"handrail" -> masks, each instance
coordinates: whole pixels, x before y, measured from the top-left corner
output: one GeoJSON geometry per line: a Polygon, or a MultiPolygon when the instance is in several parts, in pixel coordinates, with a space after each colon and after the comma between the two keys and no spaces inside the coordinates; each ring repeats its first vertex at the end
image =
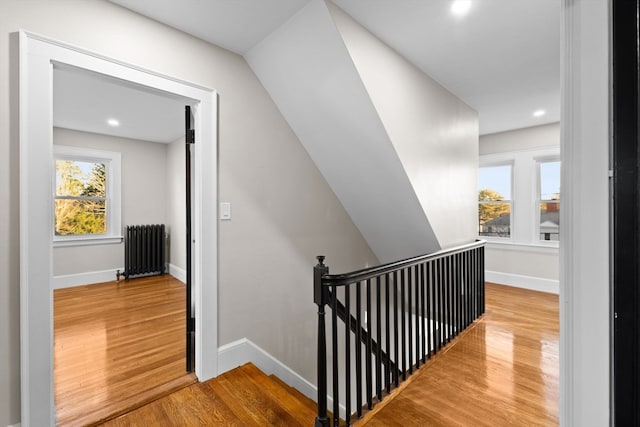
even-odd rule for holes
{"type": "Polygon", "coordinates": [[[318,306],[318,415],[315,421],[315,427],[329,427],[332,423],[327,412],[328,389],[327,384],[327,341],[330,337],[332,352],[331,358],[333,396],[333,426],[339,426],[342,412],[346,425],[350,425],[352,401],[356,410],[354,416],[361,417],[365,406],[370,409],[403,380],[484,313],[484,241],[480,240],[472,243],[345,274],[330,275],[323,256],[317,256],[318,263],[314,268],[314,301],[318,306]],[[325,306],[331,310],[329,336],[325,322],[325,306]],[[355,389],[350,388],[354,379],[355,389]],[[343,322],[339,327],[338,318],[343,322]]]}
{"type": "MultiPolygon", "coordinates": [[[[475,242],[445,249],[429,254],[422,255],[372,267],[362,269],[347,273],[331,275],[327,274],[323,275],[323,285],[335,285],[340,286],[349,284],[357,281],[361,281],[388,273],[407,267],[412,266],[427,261],[445,257],[450,254],[460,252],[468,249],[477,248],[485,245],[487,241],[478,239],[475,242]]],[[[321,258],[324,260],[324,256],[321,258]]]]}

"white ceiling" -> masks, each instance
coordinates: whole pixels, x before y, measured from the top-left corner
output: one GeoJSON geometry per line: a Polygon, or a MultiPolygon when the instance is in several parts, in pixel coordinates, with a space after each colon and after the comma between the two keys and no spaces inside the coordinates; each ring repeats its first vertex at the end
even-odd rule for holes
{"type": "MultiPolygon", "coordinates": [[[[363,26],[462,99],[479,112],[481,134],[491,133],[559,121],[560,55],[560,2],[556,0],[474,0],[468,15],[461,17],[450,14],[451,0],[332,0],[363,26]],[[547,110],[543,117],[533,117],[533,112],[540,109],[547,110]]],[[[181,0],[110,0],[116,3],[166,24],[238,53],[243,54],[291,17],[311,0],[181,0]]]]}
{"type": "MultiPolygon", "coordinates": [[[[556,0],[474,0],[469,14],[460,18],[450,13],[451,0],[332,0],[363,26],[462,99],[479,112],[481,134],[496,132],[560,121],[560,54],[560,2],[556,0]],[[547,110],[543,117],[533,117],[533,112],[540,109],[547,110]]],[[[183,111],[186,100],[87,73],[57,68],[54,74],[54,126],[160,142],[170,142],[184,134],[183,111]],[[111,116],[121,121],[120,128],[110,128],[105,122],[111,116]]],[[[125,7],[237,53],[244,54],[290,18],[311,0],[152,0],[110,0],[125,7]]]]}
{"type": "Polygon", "coordinates": [[[185,131],[184,112],[185,105],[193,105],[193,101],[182,97],[84,70],[61,64],[54,64],[53,89],[53,125],[57,127],[163,143],[170,143],[183,136],[185,131]],[[113,127],[107,123],[108,118],[119,120],[119,126],[113,127]]]}

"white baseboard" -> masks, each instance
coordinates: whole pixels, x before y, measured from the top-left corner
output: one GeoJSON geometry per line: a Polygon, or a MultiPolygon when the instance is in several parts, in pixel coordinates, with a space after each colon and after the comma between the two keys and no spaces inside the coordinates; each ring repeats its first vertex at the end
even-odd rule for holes
{"type": "MultiPolygon", "coordinates": [[[[312,400],[317,402],[317,387],[308,381],[247,338],[243,338],[234,342],[221,346],[218,351],[218,357],[219,375],[244,364],[251,362],[262,371],[268,375],[273,374],[290,386],[296,389],[312,400]]],[[[328,407],[331,408],[333,404],[332,396],[328,396],[328,407]]],[[[345,416],[346,408],[341,404],[341,416],[345,416]]]]}
{"type": "Polygon", "coordinates": [[[6,426],[9,427],[21,427],[21,423],[17,423],[17,424],[6,426]]]}
{"type": "MultiPolygon", "coordinates": [[[[106,270],[56,276],[53,277],[53,289],[60,289],[78,286],[109,282],[116,280],[116,272],[118,268],[106,270]]],[[[167,264],[167,269],[168,273],[182,282],[186,282],[186,271],[171,264],[167,264]]],[[[119,268],[121,274],[124,270],[124,267],[119,268]]]]}
{"type": "MultiPolygon", "coordinates": [[[[53,289],[59,289],[77,286],[108,282],[116,280],[116,269],[106,270],[66,275],[54,276],[53,279],[53,289]]],[[[120,272],[124,270],[124,268],[120,268],[120,272]]]]}
{"type": "Polygon", "coordinates": [[[246,338],[221,346],[218,351],[218,357],[219,375],[244,364],[251,362],[262,371],[268,375],[273,374],[279,378],[290,386],[295,388],[311,399],[316,401],[317,389],[315,386],[251,341],[246,338]]]}
{"type": "Polygon", "coordinates": [[[184,283],[186,283],[186,272],[185,270],[174,265],[169,263],[168,266],[168,273],[180,281],[184,283]]]}
{"type": "Polygon", "coordinates": [[[527,289],[549,293],[559,294],[559,280],[546,279],[542,278],[500,272],[490,271],[485,271],[485,280],[489,282],[527,289]]]}

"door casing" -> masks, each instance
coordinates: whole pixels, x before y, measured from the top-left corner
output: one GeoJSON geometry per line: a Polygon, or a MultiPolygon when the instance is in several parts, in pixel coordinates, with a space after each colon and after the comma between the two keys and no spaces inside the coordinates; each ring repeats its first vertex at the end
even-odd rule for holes
{"type": "Polygon", "coordinates": [[[195,373],[203,381],[218,375],[217,330],[217,111],[217,93],[212,89],[173,78],[32,33],[21,31],[19,35],[20,165],[20,264],[21,414],[23,426],[53,426],[56,422],[53,387],[53,255],[51,240],[53,233],[53,199],[50,189],[52,170],[52,79],[54,62],[66,64],[192,99],[197,103],[193,111],[198,124],[195,167],[194,216],[194,289],[196,333],[195,373]]]}

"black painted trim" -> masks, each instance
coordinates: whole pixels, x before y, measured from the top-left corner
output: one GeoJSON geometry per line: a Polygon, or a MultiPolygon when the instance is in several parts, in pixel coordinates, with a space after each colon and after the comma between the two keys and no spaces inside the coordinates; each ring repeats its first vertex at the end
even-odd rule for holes
{"type": "Polygon", "coordinates": [[[639,171],[640,161],[638,139],[638,80],[639,76],[638,57],[638,0],[613,0],[612,22],[613,98],[613,164],[614,172],[613,195],[613,289],[614,311],[613,370],[613,415],[614,425],[623,426],[640,425],[639,399],[640,383],[639,361],[640,323],[639,261],[640,247],[639,171]]]}

